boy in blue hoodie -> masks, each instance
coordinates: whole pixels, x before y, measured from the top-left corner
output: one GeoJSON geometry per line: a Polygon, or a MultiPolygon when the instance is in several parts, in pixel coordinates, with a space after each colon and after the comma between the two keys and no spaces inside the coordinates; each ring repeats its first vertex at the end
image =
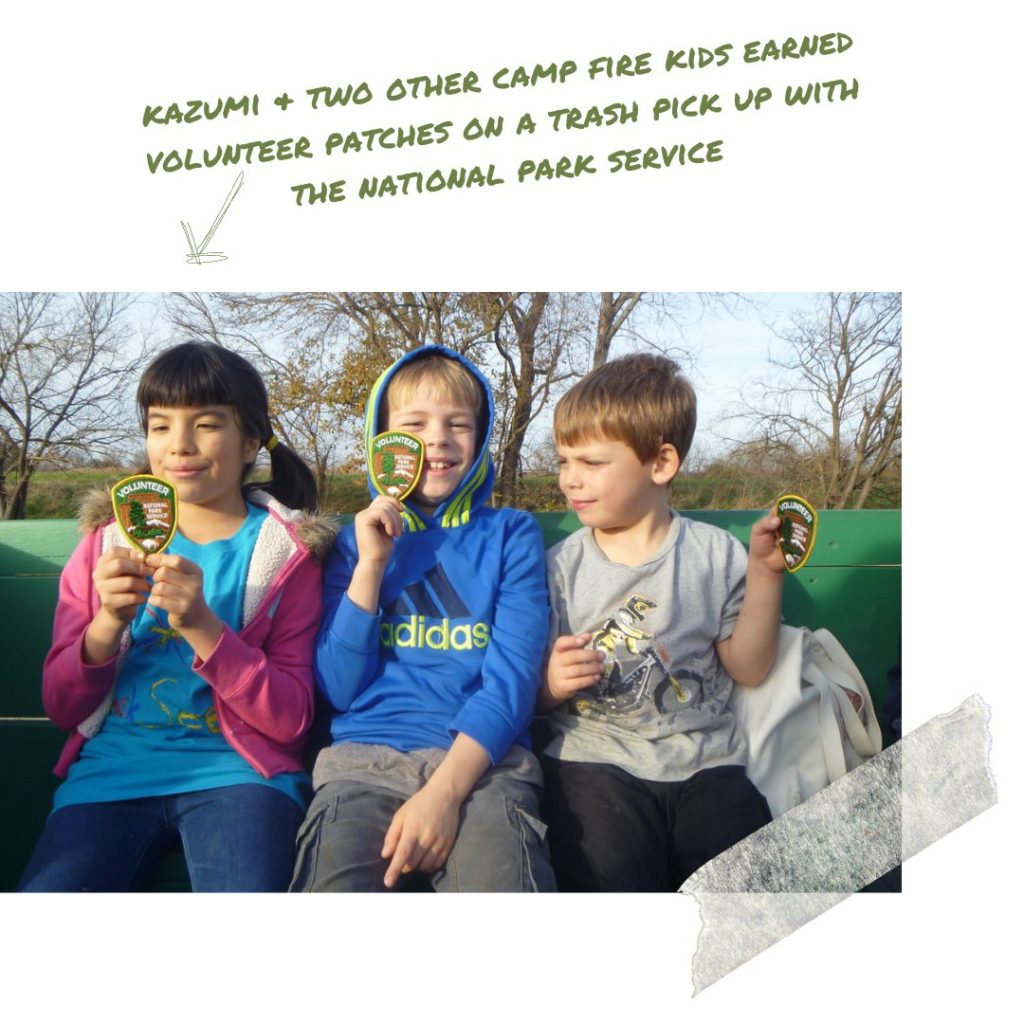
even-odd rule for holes
{"type": "Polygon", "coordinates": [[[365,446],[384,429],[417,434],[425,444],[425,463],[417,488],[402,504],[369,484],[373,500],[341,534],[325,569],[325,614],[315,656],[316,682],[333,708],[332,744],[317,757],[313,780],[316,793],[300,835],[292,891],[377,891],[398,887],[412,872],[424,873],[437,891],[543,891],[555,888],[537,809],[542,779],[527,733],[536,699],[548,620],[544,546],[538,526],[528,513],[485,507],[495,475],[488,448],[495,411],[487,379],[467,360],[443,346],[426,346],[406,354],[381,375],[370,394],[365,421],[365,446]]]}

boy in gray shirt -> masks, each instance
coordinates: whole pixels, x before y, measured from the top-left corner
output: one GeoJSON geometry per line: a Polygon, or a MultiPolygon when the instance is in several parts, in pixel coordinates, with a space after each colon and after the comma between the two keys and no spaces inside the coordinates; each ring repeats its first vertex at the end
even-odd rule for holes
{"type": "Polygon", "coordinates": [[[777,652],[784,559],[775,541],[780,519],[769,515],[752,526],[749,557],[740,542],[721,529],[680,517],[669,507],[669,488],[689,448],[695,428],[697,398],[671,359],[635,354],[603,365],[575,385],[558,404],[554,424],[561,488],[584,527],[547,552],[554,636],[538,706],[550,713],[554,737],[544,753],[548,837],[559,888],[564,891],[673,891],[699,866],[771,820],[766,801],[745,775],[746,748],[727,701],[733,684],[757,686],[772,667],[777,652]]]}

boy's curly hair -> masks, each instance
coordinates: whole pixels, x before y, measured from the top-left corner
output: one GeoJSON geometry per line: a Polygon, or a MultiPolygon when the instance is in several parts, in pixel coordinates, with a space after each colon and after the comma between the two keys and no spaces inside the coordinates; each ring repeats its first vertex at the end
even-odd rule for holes
{"type": "Polygon", "coordinates": [[[673,361],[664,356],[638,353],[612,360],[592,371],[575,384],[558,402],[554,415],[554,432],[556,443],[572,446],[584,441],[598,439],[618,440],[628,445],[642,463],[653,459],[663,443],[672,444],[683,462],[691,446],[696,424],[696,396],[692,386],[673,361]]]}

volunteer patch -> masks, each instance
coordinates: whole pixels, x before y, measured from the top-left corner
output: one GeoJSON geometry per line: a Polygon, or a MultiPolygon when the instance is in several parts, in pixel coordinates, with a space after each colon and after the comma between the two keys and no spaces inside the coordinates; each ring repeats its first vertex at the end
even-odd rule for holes
{"type": "Polygon", "coordinates": [[[377,491],[401,501],[413,492],[420,478],[424,463],[425,447],[421,439],[415,435],[400,431],[387,431],[373,437],[368,454],[368,467],[371,480],[377,491]]]}
{"type": "Polygon", "coordinates": [[[111,489],[111,493],[115,516],[122,533],[130,544],[145,554],[159,553],[169,545],[177,528],[178,514],[178,503],[175,489],[173,485],[157,477],[148,475],[133,475],[118,482],[111,489]]]}
{"type": "Polygon", "coordinates": [[[776,500],[776,514],[783,520],[778,532],[778,543],[784,557],[788,572],[795,572],[803,566],[809,558],[815,542],[818,516],[812,506],[803,498],[797,495],[784,495],[776,500]]]}

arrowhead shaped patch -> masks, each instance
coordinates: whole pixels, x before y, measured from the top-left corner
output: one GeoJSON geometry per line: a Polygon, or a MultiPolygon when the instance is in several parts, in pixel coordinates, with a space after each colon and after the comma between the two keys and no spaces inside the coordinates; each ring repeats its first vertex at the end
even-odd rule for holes
{"type": "Polygon", "coordinates": [[[176,530],[178,521],[178,503],[175,489],[173,485],[157,477],[148,475],[134,475],[123,479],[112,487],[111,492],[115,516],[122,533],[130,544],[145,554],[154,554],[163,551],[170,543],[176,530]]]}
{"type": "Polygon", "coordinates": [[[778,544],[782,552],[789,572],[795,572],[803,566],[809,558],[815,542],[818,517],[813,507],[803,498],[797,495],[787,494],[778,498],[775,504],[776,514],[783,520],[778,532],[778,544]]]}
{"type": "Polygon", "coordinates": [[[369,471],[372,483],[378,492],[394,497],[399,501],[404,500],[416,487],[423,469],[425,453],[424,443],[418,436],[400,431],[387,431],[373,437],[368,454],[369,471]]]}

